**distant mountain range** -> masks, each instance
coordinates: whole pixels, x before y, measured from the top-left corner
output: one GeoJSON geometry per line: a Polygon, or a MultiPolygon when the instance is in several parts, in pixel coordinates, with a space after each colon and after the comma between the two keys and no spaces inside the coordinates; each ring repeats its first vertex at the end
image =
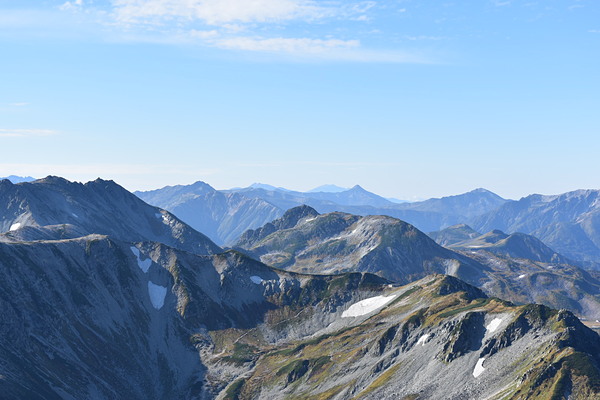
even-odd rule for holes
{"type": "Polygon", "coordinates": [[[7,179],[13,183],[19,183],[26,182],[30,182],[35,180],[35,178],[28,176],[29,177],[24,177],[12,175],[11,175],[7,177],[0,177],[0,180],[7,179]]]}
{"type": "Polygon", "coordinates": [[[368,191],[357,185],[350,189],[334,188],[328,191],[297,192],[262,184],[240,189],[217,191],[202,182],[186,186],[178,186],[176,191],[169,187],[149,192],[135,192],[138,196],[149,203],[171,211],[198,230],[204,232],[218,244],[232,246],[244,230],[257,228],[276,218],[281,217],[288,209],[302,205],[308,205],[320,213],[344,212],[356,215],[385,215],[405,221],[426,232],[434,232],[458,224],[467,224],[477,231],[486,232],[497,229],[510,234],[520,232],[534,236],[564,256],[590,269],[600,269],[600,211],[599,190],[581,190],[554,196],[532,195],[517,201],[504,199],[486,189],[478,189],[463,194],[416,202],[396,203],[368,191]],[[195,193],[195,187],[206,185],[213,196],[195,193]],[[238,195],[235,199],[225,199],[238,195]]]}
{"type": "Polygon", "coordinates": [[[255,197],[250,197],[234,191],[218,191],[203,182],[197,182],[191,185],[167,187],[153,191],[141,192],[134,192],[138,197],[148,203],[170,211],[199,231],[204,233],[219,245],[235,241],[245,230],[260,226],[283,215],[284,210],[263,199],[255,197]]]}
{"type": "Polygon", "coordinates": [[[245,230],[259,227],[275,218],[281,217],[288,209],[302,205],[309,205],[322,214],[337,211],[361,215],[388,215],[410,223],[424,231],[433,231],[465,221],[474,215],[491,211],[507,201],[492,193],[481,189],[461,195],[412,203],[399,203],[391,201],[368,191],[357,185],[348,190],[299,192],[276,188],[263,184],[251,186],[247,188],[218,191],[203,182],[198,182],[191,185],[170,187],[146,192],[135,192],[141,199],[151,204],[173,212],[196,229],[205,233],[219,245],[232,245],[245,230]]]}
{"type": "Polygon", "coordinates": [[[308,193],[319,192],[323,192],[336,193],[343,192],[348,190],[350,189],[331,184],[327,184],[315,188],[308,191],[308,193]]]}
{"type": "Polygon", "coordinates": [[[580,190],[557,195],[550,196],[538,195],[530,195],[519,200],[508,202],[497,209],[471,219],[470,225],[476,230],[485,232],[494,229],[499,229],[508,233],[521,232],[533,235],[549,246],[565,256],[575,260],[591,263],[600,263],[600,190],[580,190]]]}

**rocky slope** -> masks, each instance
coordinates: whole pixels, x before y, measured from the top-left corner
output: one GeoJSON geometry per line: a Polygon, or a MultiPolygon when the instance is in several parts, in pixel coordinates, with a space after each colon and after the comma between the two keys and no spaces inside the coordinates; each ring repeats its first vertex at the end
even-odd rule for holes
{"type": "MultiPolygon", "coordinates": [[[[456,276],[485,290],[490,294],[519,303],[537,302],[551,307],[567,309],[589,319],[600,319],[600,281],[566,260],[533,237],[520,234],[509,235],[496,231],[461,242],[465,246],[442,248],[413,226],[392,218],[383,216],[359,216],[341,213],[319,214],[308,206],[290,209],[282,218],[259,229],[246,232],[235,247],[267,264],[293,271],[312,273],[333,273],[357,271],[374,273],[396,282],[407,283],[431,273],[444,273],[456,276]]],[[[472,230],[462,227],[449,229],[455,237],[472,235],[472,230]]]]}
{"type": "Polygon", "coordinates": [[[309,206],[300,206],[287,211],[283,217],[256,230],[251,230],[244,233],[234,248],[242,250],[268,264],[291,271],[324,274],[358,271],[374,273],[396,282],[407,283],[431,273],[447,273],[459,276],[471,282],[479,282],[484,276],[484,267],[466,257],[443,248],[414,227],[402,221],[385,216],[360,216],[342,213],[319,214],[309,206]]]}
{"type": "MultiPolygon", "coordinates": [[[[194,255],[154,242],[131,244],[96,234],[76,239],[0,244],[0,392],[3,399],[127,398],[132,399],[163,398],[214,398],[226,383],[211,376],[220,366],[208,367],[203,353],[211,354],[217,344],[212,335],[226,330],[232,334],[263,326],[263,334],[273,341],[306,336],[326,326],[332,318],[329,310],[386,284],[381,278],[357,274],[340,277],[311,277],[275,270],[235,252],[209,256],[194,255]],[[303,311],[301,324],[282,331],[283,321],[297,311],[303,311]]],[[[231,359],[220,362],[228,371],[231,359]]]]}
{"type": "Polygon", "coordinates": [[[0,244],[0,392],[5,399],[146,398],[219,399],[347,398],[401,398],[415,394],[424,399],[495,398],[544,398],[548,392],[570,395],[572,399],[589,399],[600,394],[599,362],[600,338],[566,311],[559,312],[540,306],[515,307],[503,301],[487,298],[483,292],[453,277],[433,276],[401,288],[373,275],[356,273],[333,276],[309,276],[274,269],[234,251],[216,255],[193,255],[156,242],[128,243],[98,235],[75,239],[0,244]]]}
{"type": "MultiPolygon", "coordinates": [[[[388,288],[377,297],[370,297],[337,311],[339,317],[325,329],[305,339],[271,345],[256,337],[245,336],[243,344],[236,342],[239,350],[243,345],[254,358],[247,361],[247,372],[234,381],[219,395],[219,399],[437,399],[595,399],[600,397],[600,337],[586,327],[567,311],[556,311],[539,305],[515,306],[494,298],[486,298],[482,292],[454,278],[433,276],[403,287],[388,288]]],[[[224,352],[232,351],[230,342],[221,346],[224,352]]]]}
{"type": "Polygon", "coordinates": [[[25,241],[75,238],[91,234],[104,234],[118,239],[130,241],[155,241],[198,254],[212,254],[220,252],[220,248],[204,235],[191,228],[169,212],[147,204],[114,182],[100,179],[83,184],[75,182],[70,182],[62,178],[50,176],[37,181],[15,184],[7,180],[0,181],[0,233],[0,241],[25,241]]]}

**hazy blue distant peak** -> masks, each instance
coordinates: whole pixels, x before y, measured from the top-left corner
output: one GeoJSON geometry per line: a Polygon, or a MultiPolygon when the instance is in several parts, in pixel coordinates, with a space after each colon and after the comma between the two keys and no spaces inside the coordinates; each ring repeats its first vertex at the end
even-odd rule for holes
{"type": "Polygon", "coordinates": [[[249,188],[262,189],[272,191],[289,191],[291,190],[281,187],[276,187],[268,184],[258,183],[253,183],[253,184],[249,186],[249,188]]]}
{"type": "Polygon", "coordinates": [[[343,192],[349,190],[349,188],[346,188],[342,187],[332,184],[326,184],[317,187],[308,191],[308,193],[321,192],[336,193],[343,192]]]}
{"type": "Polygon", "coordinates": [[[30,182],[35,180],[37,179],[30,176],[24,177],[23,177],[12,175],[11,175],[7,177],[0,177],[0,180],[5,179],[7,179],[14,183],[30,182]]]}
{"type": "Polygon", "coordinates": [[[400,204],[402,203],[406,203],[410,202],[408,200],[404,200],[395,198],[386,198],[386,200],[388,200],[394,203],[400,204]]]}
{"type": "Polygon", "coordinates": [[[477,188],[475,189],[470,191],[470,193],[494,193],[484,188],[477,188]]]}

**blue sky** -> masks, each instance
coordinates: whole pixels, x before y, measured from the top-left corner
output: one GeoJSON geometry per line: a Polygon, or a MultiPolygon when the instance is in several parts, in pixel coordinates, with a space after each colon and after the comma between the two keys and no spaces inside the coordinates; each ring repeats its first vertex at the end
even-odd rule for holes
{"type": "Polygon", "coordinates": [[[82,182],[99,177],[115,180],[133,191],[202,180],[219,189],[261,182],[303,191],[329,182],[348,187],[357,184],[382,195],[408,199],[448,195],[483,187],[513,199],[532,193],[558,193],[579,188],[600,188],[600,2],[593,0],[500,1],[486,0],[434,2],[419,0],[371,1],[239,0],[14,0],[0,0],[0,176],[54,174],[82,182]]]}

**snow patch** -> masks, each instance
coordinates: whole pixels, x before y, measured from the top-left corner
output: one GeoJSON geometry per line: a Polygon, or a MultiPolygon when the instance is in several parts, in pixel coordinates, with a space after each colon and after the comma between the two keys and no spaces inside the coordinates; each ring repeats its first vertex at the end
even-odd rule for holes
{"type": "Polygon", "coordinates": [[[264,281],[261,277],[257,276],[251,276],[250,279],[254,284],[260,284],[264,281]]]}
{"type": "Polygon", "coordinates": [[[21,223],[15,223],[11,225],[9,231],[14,231],[20,228],[21,227],[21,223]]]}
{"type": "Polygon", "coordinates": [[[524,274],[522,274],[518,276],[517,279],[522,279],[526,277],[526,275],[524,274]]]}
{"type": "Polygon", "coordinates": [[[342,318],[351,317],[355,317],[365,315],[377,310],[383,307],[397,297],[396,295],[387,296],[377,296],[360,301],[350,306],[347,310],[342,313],[342,318]]]}
{"type": "Polygon", "coordinates": [[[154,308],[158,310],[161,309],[164,304],[167,288],[156,284],[148,280],[148,291],[151,302],[154,308]]]}
{"type": "Polygon", "coordinates": [[[72,216],[76,218],[80,218],[79,217],[77,214],[73,213],[71,213],[72,216]]]}
{"type": "Polygon", "coordinates": [[[483,363],[485,359],[486,358],[479,358],[479,359],[473,371],[473,376],[476,377],[480,376],[484,371],[486,369],[483,367],[483,363]]]}
{"type": "Polygon", "coordinates": [[[502,321],[502,319],[498,318],[496,318],[490,322],[486,327],[487,331],[492,332],[493,332],[498,328],[502,321]]]}
{"type": "Polygon", "coordinates": [[[310,222],[316,219],[316,217],[311,217],[313,218],[309,218],[304,221],[306,223],[310,222]]]}
{"type": "Polygon", "coordinates": [[[430,334],[424,334],[418,339],[417,344],[417,345],[420,344],[423,346],[426,344],[430,337],[430,334]]]}
{"type": "Polygon", "coordinates": [[[137,262],[140,269],[145,273],[147,272],[150,267],[153,261],[149,258],[143,261],[141,260],[139,251],[136,247],[132,246],[130,248],[132,252],[137,259],[137,262]]]}

